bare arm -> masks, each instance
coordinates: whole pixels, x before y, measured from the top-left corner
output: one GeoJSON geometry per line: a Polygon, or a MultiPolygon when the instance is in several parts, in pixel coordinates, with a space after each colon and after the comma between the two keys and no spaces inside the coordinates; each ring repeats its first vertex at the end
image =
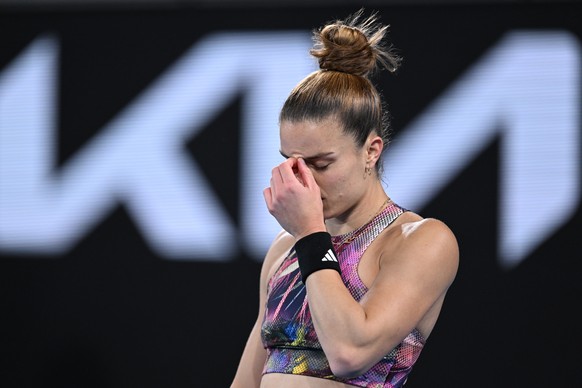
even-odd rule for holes
{"type": "Polygon", "coordinates": [[[260,281],[259,309],[256,321],[250,333],[238,366],[231,388],[240,388],[259,387],[261,380],[263,367],[266,359],[266,351],[263,347],[261,340],[260,334],[263,317],[264,316],[268,282],[273,268],[279,260],[290,248],[295,240],[283,230],[276,238],[266,256],[261,270],[260,281]]]}
{"type": "Polygon", "coordinates": [[[455,238],[448,228],[440,221],[428,219],[412,223],[399,239],[397,250],[391,249],[391,256],[380,258],[380,269],[376,278],[368,292],[360,302],[356,302],[343,284],[339,275],[333,271],[317,271],[306,280],[308,300],[315,328],[334,374],[341,376],[353,376],[365,372],[402,341],[421,321],[427,313],[444,295],[455,277],[458,265],[458,248],[455,238]]]}

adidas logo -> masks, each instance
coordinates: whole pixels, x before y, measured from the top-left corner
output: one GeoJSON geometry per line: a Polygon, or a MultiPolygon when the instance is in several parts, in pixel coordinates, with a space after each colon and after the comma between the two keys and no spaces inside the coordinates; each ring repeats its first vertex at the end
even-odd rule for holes
{"type": "Polygon", "coordinates": [[[338,262],[338,261],[333,252],[330,248],[322,259],[321,261],[329,261],[338,262]]]}

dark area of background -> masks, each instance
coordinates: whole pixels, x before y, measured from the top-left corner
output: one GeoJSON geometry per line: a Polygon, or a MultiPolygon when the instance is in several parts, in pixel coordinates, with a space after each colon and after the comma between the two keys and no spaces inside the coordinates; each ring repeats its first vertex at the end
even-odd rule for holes
{"type": "MultiPolygon", "coordinates": [[[[247,336],[256,316],[260,263],[241,252],[236,260],[224,263],[164,260],[151,252],[122,204],[66,255],[54,259],[0,255],[0,387],[226,387],[232,379],[247,336]]],[[[461,250],[461,267],[435,329],[406,387],[581,387],[578,355],[582,337],[576,326],[582,292],[580,250],[581,216],[579,207],[569,222],[513,270],[505,271],[498,266],[496,249],[498,165],[498,138],[425,208],[413,210],[445,221],[458,236],[461,250]]],[[[200,38],[211,31],[278,30],[310,30],[334,18],[342,18],[357,9],[359,5],[307,7],[198,7],[186,5],[113,8],[6,9],[0,13],[0,70],[35,38],[47,31],[59,37],[62,46],[59,125],[59,167],[135,96],[200,38]]],[[[582,8],[575,4],[437,4],[372,6],[391,27],[391,39],[406,59],[398,76],[380,75],[377,81],[392,111],[395,135],[509,29],[564,29],[582,38],[582,8]]],[[[186,145],[190,153],[199,162],[233,220],[238,221],[238,184],[245,171],[224,174],[224,166],[240,165],[238,146],[241,98],[236,100],[198,137],[186,145]],[[217,144],[230,151],[217,158],[211,151],[217,144]]]]}

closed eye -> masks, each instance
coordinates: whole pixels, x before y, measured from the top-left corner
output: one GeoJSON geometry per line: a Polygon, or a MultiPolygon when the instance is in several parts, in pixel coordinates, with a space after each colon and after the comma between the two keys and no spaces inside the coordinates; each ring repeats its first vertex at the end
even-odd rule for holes
{"type": "Polygon", "coordinates": [[[322,171],[326,170],[329,166],[331,164],[327,164],[325,165],[312,165],[312,168],[316,170],[317,171],[322,171]]]}
{"type": "MultiPolygon", "coordinates": [[[[303,157],[303,159],[309,167],[316,171],[324,171],[332,164],[334,159],[333,152],[326,152],[322,153],[309,157],[303,157]]],[[[281,151],[280,150],[281,157],[282,155],[286,160],[290,157],[281,151]]]]}

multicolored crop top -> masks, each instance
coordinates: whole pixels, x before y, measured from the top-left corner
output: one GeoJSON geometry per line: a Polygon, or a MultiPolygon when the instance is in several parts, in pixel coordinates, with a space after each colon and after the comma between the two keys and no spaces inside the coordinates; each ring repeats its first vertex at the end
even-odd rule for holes
{"type": "MultiPolygon", "coordinates": [[[[398,388],[403,386],[426,341],[416,328],[396,347],[364,374],[351,378],[340,378],[333,375],[314,328],[306,296],[306,288],[301,279],[295,251],[292,249],[269,281],[266,309],[261,332],[262,342],[267,351],[267,359],[262,374],[277,373],[303,375],[328,379],[359,387],[398,388]]],[[[379,234],[406,210],[392,203],[367,224],[347,234],[332,237],[341,269],[341,278],[355,300],[359,301],[368,290],[360,278],[357,272],[359,262],[366,249],[379,234]]]]}

